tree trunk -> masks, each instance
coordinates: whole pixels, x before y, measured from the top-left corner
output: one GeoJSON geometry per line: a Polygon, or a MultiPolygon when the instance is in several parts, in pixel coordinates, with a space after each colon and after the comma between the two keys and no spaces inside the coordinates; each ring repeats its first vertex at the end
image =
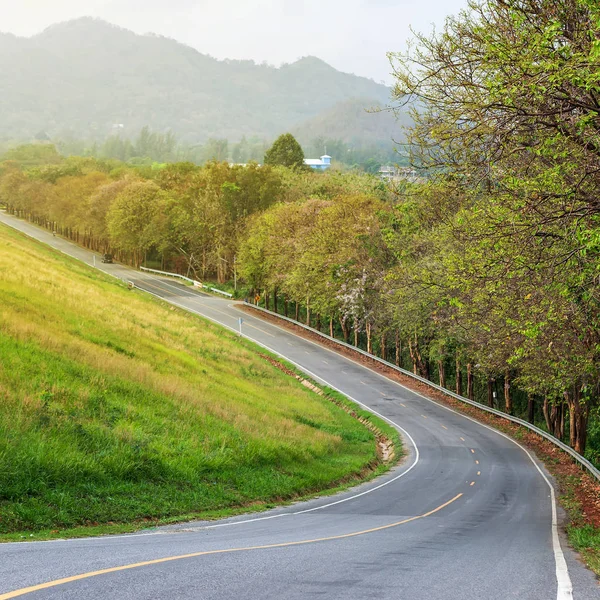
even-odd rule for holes
{"type": "Polygon", "coordinates": [[[548,431],[553,434],[555,428],[554,425],[554,421],[553,417],[552,412],[549,406],[549,400],[546,394],[544,397],[542,408],[543,415],[547,426],[548,431]]]}
{"type": "Polygon", "coordinates": [[[493,394],[494,388],[494,379],[489,377],[488,376],[487,385],[487,402],[489,407],[493,408],[494,406],[494,398],[493,394]]]}
{"type": "Polygon", "coordinates": [[[444,388],[446,387],[446,381],[445,370],[444,361],[442,360],[438,360],[439,383],[440,386],[444,388]]]}
{"type": "Polygon", "coordinates": [[[320,333],[322,325],[321,316],[320,314],[317,314],[316,319],[316,328],[320,333]]]}
{"type": "Polygon", "coordinates": [[[508,370],[505,372],[504,383],[504,394],[505,408],[505,412],[511,415],[513,414],[513,408],[512,397],[510,391],[510,374],[508,370]]]}
{"type": "Polygon", "coordinates": [[[577,453],[584,454],[587,440],[587,429],[590,407],[588,403],[581,401],[581,389],[577,385],[571,394],[565,392],[565,396],[569,408],[570,420],[570,444],[577,453]]]}
{"type": "Polygon", "coordinates": [[[396,366],[400,367],[401,365],[401,349],[399,332],[400,331],[396,330],[395,335],[395,362],[396,366]]]}
{"type": "Polygon", "coordinates": [[[413,372],[416,376],[418,374],[417,357],[412,342],[412,341],[409,337],[408,343],[409,351],[413,364],[413,372]]]}
{"type": "Polygon", "coordinates": [[[564,439],[565,423],[565,415],[566,411],[565,409],[565,405],[562,401],[559,406],[560,416],[559,418],[560,422],[558,432],[559,432],[559,436],[561,440],[564,439]]]}
{"type": "Polygon", "coordinates": [[[387,358],[386,339],[386,335],[384,332],[381,336],[380,346],[380,350],[381,358],[384,360],[388,359],[387,358]]]}
{"type": "Polygon", "coordinates": [[[309,297],[307,297],[306,310],[306,325],[309,326],[310,326],[310,302],[309,297]]]}
{"type": "Polygon", "coordinates": [[[472,363],[468,362],[467,365],[467,398],[474,402],[474,380],[473,376],[472,363]]]}
{"type": "Polygon", "coordinates": [[[367,346],[367,351],[369,354],[373,354],[372,341],[372,325],[368,320],[366,323],[367,346]]]}
{"type": "Polygon", "coordinates": [[[329,323],[329,333],[330,337],[334,338],[334,321],[332,316],[330,316],[329,323]]]}
{"type": "Polygon", "coordinates": [[[348,343],[349,337],[349,329],[347,323],[347,319],[344,317],[340,317],[339,320],[343,335],[344,342],[348,343]]]}
{"type": "Polygon", "coordinates": [[[460,361],[459,357],[457,355],[456,360],[456,393],[461,396],[463,392],[462,387],[463,387],[462,382],[462,373],[460,361]]]}
{"type": "Polygon", "coordinates": [[[273,291],[273,298],[274,312],[277,313],[278,313],[278,300],[277,291],[276,287],[273,291]]]}
{"type": "Polygon", "coordinates": [[[298,302],[295,302],[295,320],[298,321],[299,321],[299,311],[300,307],[298,302]]]}
{"type": "Polygon", "coordinates": [[[528,394],[528,414],[527,419],[529,423],[534,424],[535,412],[535,400],[532,394],[528,394]]]}
{"type": "Polygon", "coordinates": [[[266,310],[269,310],[270,306],[270,296],[268,290],[265,289],[264,291],[264,295],[265,305],[266,310]]]}
{"type": "Polygon", "coordinates": [[[429,379],[429,364],[421,355],[417,336],[415,332],[414,342],[409,339],[409,350],[411,357],[413,361],[413,372],[417,374],[426,379],[429,379]]]}
{"type": "Polygon", "coordinates": [[[543,402],[543,413],[548,430],[550,433],[559,439],[562,439],[564,432],[564,409],[563,411],[564,403],[562,402],[553,402],[551,403],[546,395],[543,402]]]}
{"type": "Polygon", "coordinates": [[[358,323],[359,322],[355,321],[353,330],[354,336],[354,346],[357,347],[359,346],[359,332],[358,323]]]}
{"type": "Polygon", "coordinates": [[[289,308],[287,296],[284,296],[284,315],[285,317],[289,317],[288,311],[289,313],[289,308]]]}

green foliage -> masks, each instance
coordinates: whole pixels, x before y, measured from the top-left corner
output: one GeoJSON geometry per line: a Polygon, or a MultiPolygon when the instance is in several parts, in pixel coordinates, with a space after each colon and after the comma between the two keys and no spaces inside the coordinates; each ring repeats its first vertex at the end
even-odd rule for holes
{"type": "Polygon", "coordinates": [[[297,141],[290,133],[279,136],[265,154],[264,159],[264,163],[268,165],[277,165],[295,169],[299,169],[303,167],[304,153],[301,147],[297,141]]]}
{"type": "Polygon", "coordinates": [[[18,146],[5,152],[2,160],[13,161],[24,167],[29,167],[61,163],[62,160],[55,146],[48,144],[44,144],[38,143],[18,146]]]}

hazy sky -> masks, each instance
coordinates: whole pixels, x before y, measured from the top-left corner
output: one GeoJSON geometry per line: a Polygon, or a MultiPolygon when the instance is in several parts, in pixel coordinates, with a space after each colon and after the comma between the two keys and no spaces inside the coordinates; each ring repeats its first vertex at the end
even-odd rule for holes
{"type": "Polygon", "coordinates": [[[24,36],[33,35],[51,24],[86,15],[98,17],[140,33],[152,32],[171,37],[217,58],[245,58],[277,65],[308,55],[318,56],[338,69],[389,82],[389,65],[384,53],[404,49],[412,27],[419,31],[430,31],[433,25],[441,25],[447,15],[455,13],[466,5],[466,0],[212,0],[28,0],[0,0],[0,30],[24,36]]]}

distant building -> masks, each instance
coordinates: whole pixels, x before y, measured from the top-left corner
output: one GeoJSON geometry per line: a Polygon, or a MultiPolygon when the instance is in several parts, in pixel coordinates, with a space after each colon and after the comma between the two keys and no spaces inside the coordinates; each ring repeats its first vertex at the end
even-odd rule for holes
{"type": "Polygon", "coordinates": [[[327,155],[323,155],[318,159],[304,159],[304,164],[311,167],[312,169],[319,170],[323,171],[329,169],[331,165],[331,156],[327,155]]]}
{"type": "Polygon", "coordinates": [[[423,180],[414,169],[407,167],[400,167],[393,165],[384,165],[379,168],[378,175],[383,181],[407,181],[415,183],[423,180]]]}

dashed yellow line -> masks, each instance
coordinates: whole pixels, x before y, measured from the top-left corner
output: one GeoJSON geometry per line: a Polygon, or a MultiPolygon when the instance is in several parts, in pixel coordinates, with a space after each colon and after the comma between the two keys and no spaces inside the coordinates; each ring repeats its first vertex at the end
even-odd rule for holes
{"type": "Polygon", "coordinates": [[[462,437],[460,437],[460,440],[464,442],[466,440],[462,437]]]}
{"type": "Polygon", "coordinates": [[[470,484],[470,486],[474,486],[475,482],[473,480],[470,484]]]}
{"type": "Polygon", "coordinates": [[[479,464],[479,460],[475,460],[475,463],[478,464],[479,464]]]}
{"type": "Polygon", "coordinates": [[[481,475],[481,471],[478,471],[477,474],[477,476],[480,476],[481,475]]]}
{"type": "Polygon", "coordinates": [[[472,448],[471,451],[474,455],[475,451],[474,448],[473,450],[472,448]]]}
{"type": "Polygon", "coordinates": [[[442,425],[440,426],[446,430],[448,430],[448,428],[446,426],[442,425]]]}
{"type": "Polygon", "coordinates": [[[406,408],[406,405],[402,403],[400,403],[401,406],[406,408]]]}
{"type": "Polygon", "coordinates": [[[460,498],[464,494],[460,493],[450,500],[442,504],[429,512],[386,525],[341,535],[290,542],[257,546],[242,547],[198,552],[162,558],[120,566],[90,572],[55,580],[6,593],[0,595],[0,600],[7,600],[38,591],[102,575],[148,566],[197,557],[211,555],[267,549],[288,547],[349,538],[376,532],[388,529],[427,517],[440,511],[460,498]]]}

